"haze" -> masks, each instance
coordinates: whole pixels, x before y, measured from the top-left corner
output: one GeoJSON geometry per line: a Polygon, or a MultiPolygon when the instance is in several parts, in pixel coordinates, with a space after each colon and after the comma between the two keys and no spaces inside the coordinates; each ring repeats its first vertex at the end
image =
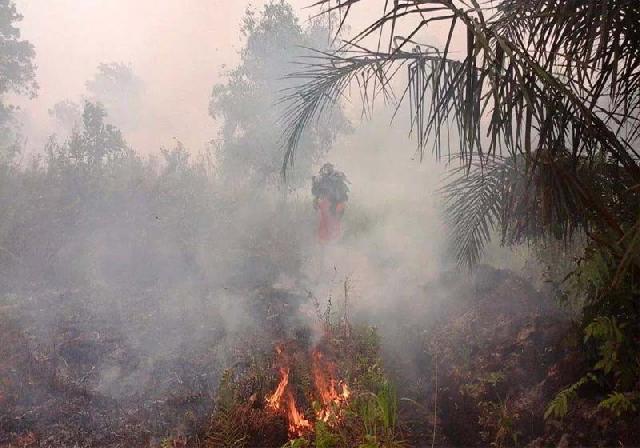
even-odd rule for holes
{"type": "MultiPolygon", "coordinates": [[[[134,71],[145,83],[145,109],[140,128],[126,136],[131,145],[145,154],[171,144],[174,137],[179,139],[191,150],[201,150],[209,139],[215,137],[216,127],[207,111],[212,85],[219,80],[224,68],[237,62],[241,42],[238,38],[238,30],[249,1],[202,0],[18,0],[16,4],[24,19],[21,24],[23,38],[32,42],[36,49],[37,79],[40,86],[38,98],[17,100],[26,115],[29,152],[39,149],[51,132],[51,122],[47,110],[58,101],[79,98],[85,90],[85,82],[95,74],[98,64],[105,62],[122,62],[131,65],[134,71]]],[[[291,2],[301,10],[306,0],[291,2]]],[[[259,0],[250,3],[259,8],[265,1],[259,0]]]]}

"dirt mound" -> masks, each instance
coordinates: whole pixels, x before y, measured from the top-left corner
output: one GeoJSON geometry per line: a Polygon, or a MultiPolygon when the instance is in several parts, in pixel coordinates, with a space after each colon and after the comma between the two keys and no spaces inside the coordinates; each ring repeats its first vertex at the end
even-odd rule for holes
{"type": "Polygon", "coordinates": [[[461,446],[554,446],[560,443],[567,445],[612,446],[621,443],[625,446],[640,445],[637,432],[633,432],[634,418],[618,418],[597,407],[597,398],[576,400],[563,421],[544,420],[544,414],[547,406],[558,392],[579,379],[586,365],[578,346],[579,331],[551,299],[539,293],[527,282],[510,272],[483,267],[475,275],[469,293],[462,293],[440,308],[436,322],[428,332],[424,374],[418,380],[425,384],[421,398],[428,423],[422,433],[431,434],[435,425],[438,445],[461,446]]]}

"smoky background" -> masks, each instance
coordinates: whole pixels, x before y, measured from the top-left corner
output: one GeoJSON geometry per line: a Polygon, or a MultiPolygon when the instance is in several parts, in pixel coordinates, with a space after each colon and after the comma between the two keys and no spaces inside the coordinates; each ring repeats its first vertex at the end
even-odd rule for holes
{"type": "MultiPolygon", "coordinates": [[[[242,2],[218,2],[216,12],[202,2],[114,2],[110,3],[57,1],[50,4],[52,17],[81,27],[44,45],[42,38],[53,30],[29,16],[42,17],[39,2],[15,2],[25,17],[24,37],[33,39],[39,59],[40,98],[16,111],[22,150],[14,159],[2,164],[0,176],[0,293],[3,318],[18,327],[34,360],[55,360],[52,374],[116,402],[163,400],[182,387],[200,391],[210,405],[223,371],[235,364],[240,345],[268,352],[274,344],[270,336],[282,315],[286,332],[313,325],[318,316],[307,306],[310,295],[317,299],[322,309],[348,306],[351,320],[377,326],[390,369],[402,369],[401,380],[419,379],[426,344],[425,333],[447,300],[473,292],[473,279],[447,277],[456,267],[447,250],[447,230],[440,215],[437,191],[447,164],[417,159],[406,110],[401,108],[391,127],[394,105],[380,103],[367,119],[348,101],[306,133],[286,184],[281,177],[282,150],[279,95],[296,81],[285,78],[307,47],[328,46],[328,31],[321,22],[298,21],[299,1],[292,9],[277,1],[265,9],[257,5],[246,14],[242,2]],[[311,205],[310,178],[326,160],[348,175],[351,191],[341,240],[324,245],[316,241],[316,215],[311,205]],[[100,35],[113,37],[114,55],[96,51],[77,34],[93,24],[115,28],[100,35]],[[155,33],[174,38],[155,48],[155,33]],[[90,70],[73,66],[84,57],[92,61],[90,70]],[[133,42],[115,38],[132,30],[133,42]],[[62,63],[66,56],[53,44],[66,48],[71,64],[62,63]],[[64,82],[56,83],[62,72],[70,74],[64,82]],[[93,15],[106,6],[106,18],[93,15]],[[159,54],[164,48],[177,58],[159,54]],[[188,71],[195,59],[198,71],[188,71]],[[153,19],[142,17],[153,9],[153,19]]],[[[46,393],[30,391],[18,399],[26,403],[46,393]]],[[[513,258],[499,257],[501,263],[514,267],[513,258]]],[[[28,376],[19,366],[13,376],[28,376]]]]}

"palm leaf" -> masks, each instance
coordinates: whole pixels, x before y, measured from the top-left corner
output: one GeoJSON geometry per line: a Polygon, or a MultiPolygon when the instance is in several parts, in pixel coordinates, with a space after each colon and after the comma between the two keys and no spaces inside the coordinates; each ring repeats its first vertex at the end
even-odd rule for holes
{"type": "MultiPolygon", "coordinates": [[[[616,245],[621,258],[636,239],[625,237],[625,213],[615,209],[619,193],[587,176],[604,169],[616,179],[635,186],[640,180],[639,156],[634,148],[639,133],[640,85],[640,32],[640,6],[634,0],[505,0],[480,4],[442,0],[418,1],[405,0],[386,5],[379,18],[346,41],[338,52],[322,54],[291,77],[301,79],[301,84],[284,98],[291,105],[285,118],[286,151],[283,173],[291,166],[298,141],[305,127],[356,84],[362,100],[369,108],[381,93],[387,99],[397,99],[396,107],[409,102],[412,133],[416,136],[420,157],[429,146],[436,156],[460,159],[470,178],[448,185],[444,190],[462,195],[457,199],[448,198],[453,233],[458,232],[456,254],[464,264],[476,259],[499,217],[504,242],[513,242],[546,234],[567,239],[576,228],[596,227],[616,245]],[[387,26],[394,30],[399,19],[416,23],[406,38],[388,34],[388,51],[369,51],[363,43],[376,32],[382,37],[387,26]],[[448,37],[442,50],[419,42],[423,32],[432,22],[450,21],[448,37]],[[498,167],[482,169],[494,161],[504,170],[507,159],[521,172],[517,185],[497,182],[498,167]],[[450,49],[454,33],[466,32],[466,50],[461,58],[452,59],[450,49]],[[443,147],[441,133],[453,124],[461,141],[459,148],[443,147]],[[403,66],[407,72],[406,87],[400,96],[393,94],[392,82],[403,66]],[[505,190],[510,206],[496,210],[493,202],[505,190]],[[470,194],[467,185],[477,186],[470,194]]],[[[316,4],[328,10],[347,11],[364,4],[366,0],[320,0],[316,4]]]]}

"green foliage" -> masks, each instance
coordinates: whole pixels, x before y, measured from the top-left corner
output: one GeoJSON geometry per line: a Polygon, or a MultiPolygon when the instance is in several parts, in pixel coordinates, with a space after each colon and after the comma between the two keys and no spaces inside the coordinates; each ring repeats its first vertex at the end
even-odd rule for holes
{"type": "Polygon", "coordinates": [[[80,105],[70,100],[63,100],[53,105],[48,111],[50,117],[55,120],[58,129],[63,134],[72,132],[74,128],[80,127],[82,123],[82,109],[80,105]]]}
{"type": "Polygon", "coordinates": [[[82,118],[82,129],[74,129],[68,140],[61,144],[52,139],[49,143],[47,148],[49,168],[54,169],[71,171],[78,173],[98,170],[123,157],[130,151],[119,129],[112,125],[105,122],[107,114],[103,107],[98,103],[85,102],[82,118]]]}
{"type": "Polygon", "coordinates": [[[584,255],[579,260],[577,266],[568,276],[563,286],[564,297],[570,302],[580,302],[584,336],[583,340],[587,356],[592,362],[592,369],[601,376],[602,383],[622,392],[629,390],[640,377],[640,369],[638,365],[639,354],[636,342],[640,334],[637,322],[640,317],[635,303],[639,296],[638,269],[634,268],[621,274],[615,245],[604,248],[592,242],[584,249],[584,255]]]}
{"type": "Polygon", "coordinates": [[[470,268],[477,264],[481,257],[486,243],[491,239],[494,226],[499,223],[507,189],[501,185],[508,182],[515,183],[517,172],[511,163],[493,163],[481,169],[476,169],[470,172],[466,168],[453,171],[447,184],[442,191],[445,204],[445,218],[447,222],[456,258],[461,265],[470,268]]]}
{"type": "Polygon", "coordinates": [[[619,348],[623,342],[624,338],[621,330],[626,326],[626,322],[618,326],[615,317],[599,316],[584,329],[584,341],[594,340],[598,341],[598,349],[600,357],[599,361],[595,364],[594,369],[601,370],[606,374],[611,373],[617,365],[619,361],[619,348]]]}
{"type": "Polygon", "coordinates": [[[0,164],[0,269],[4,290],[79,289],[100,301],[105,297],[126,301],[140,295],[157,298],[159,313],[178,308],[198,319],[218,306],[219,298],[214,291],[243,286],[256,287],[274,283],[281,273],[294,277],[300,265],[302,232],[290,232],[290,226],[308,215],[308,204],[303,208],[291,200],[286,208],[267,192],[254,191],[246,207],[237,206],[245,200],[236,190],[221,186],[204,158],[196,156],[178,142],[155,156],[143,157],[132,150],[100,104],[86,102],[82,110],[82,123],[63,141],[51,139],[44,154],[28,165],[0,164]]]}
{"type": "Polygon", "coordinates": [[[359,446],[360,448],[377,447],[399,447],[404,446],[404,442],[399,439],[398,428],[398,401],[395,389],[392,384],[385,380],[378,385],[378,389],[376,393],[371,393],[360,397],[357,407],[357,414],[362,420],[364,439],[359,446]]]}
{"type": "Polygon", "coordinates": [[[579,389],[588,383],[595,380],[595,378],[592,374],[588,374],[575,383],[565,389],[561,390],[553,399],[549,404],[544,415],[545,420],[551,417],[558,419],[562,419],[569,411],[570,402],[577,398],[577,394],[579,389]]]}
{"type": "Polygon", "coordinates": [[[616,393],[628,393],[635,388],[640,377],[639,353],[637,343],[640,331],[636,323],[640,317],[636,304],[639,292],[638,271],[635,267],[621,275],[614,247],[603,248],[591,242],[586,248],[585,252],[576,269],[569,275],[565,287],[566,295],[581,298],[582,304],[583,340],[586,353],[592,364],[592,368],[604,390],[617,397],[616,393]]]}
{"type": "Polygon", "coordinates": [[[35,57],[34,47],[29,42],[20,39],[20,31],[16,24],[22,20],[22,16],[18,13],[13,0],[0,0],[0,47],[2,51],[2,59],[0,59],[0,97],[9,92],[34,96],[38,87],[35,81],[35,66],[33,61],[35,57]]]}
{"type": "Polygon", "coordinates": [[[566,279],[568,284],[566,289],[568,293],[575,295],[586,295],[593,296],[599,293],[611,283],[611,262],[612,264],[611,254],[606,251],[601,251],[591,243],[586,246],[582,255],[577,261],[575,268],[566,279]]]}
{"type": "Polygon", "coordinates": [[[19,148],[16,124],[13,120],[13,114],[15,107],[5,102],[5,95],[9,93],[34,97],[38,89],[35,79],[35,53],[33,45],[27,41],[20,38],[20,29],[15,25],[22,20],[22,16],[18,13],[13,0],[0,0],[0,49],[1,53],[0,62],[0,163],[6,163],[13,159],[19,148]]]}
{"type": "Polygon", "coordinates": [[[381,385],[380,389],[376,395],[376,400],[379,417],[385,434],[393,438],[397,429],[397,422],[398,402],[395,388],[388,382],[386,382],[381,385]]]}
{"type": "Polygon", "coordinates": [[[377,409],[377,401],[370,399],[363,399],[358,410],[358,414],[362,419],[364,429],[365,439],[370,442],[375,440],[377,433],[378,416],[377,409]]]}
{"type": "Polygon", "coordinates": [[[625,394],[618,392],[613,392],[605,399],[598,404],[600,408],[608,409],[610,411],[618,417],[619,417],[623,414],[630,412],[635,412],[637,408],[634,402],[638,399],[637,395],[625,394]]]}
{"type": "Polygon", "coordinates": [[[321,421],[317,421],[315,427],[314,436],[315,434],[315,448],[333,448],[339,446],[340,439],[338,435],[334,434],[329,426],[325,422],[321,421]]]}
{"type": "MultiPolygon", "coordinates": [[[[490,417],[492,426],[494,427],[493,440],[490,445],[494,447],[517,446],[521,433],[516,428],[516,419],[508,405],[508,400],[497,399],[498,401],[481,402],[481,407],[485,409],[490,417]]],[[[488,418],[484,416],[484,421],[488,418]]]]}
{"type": "Polygon", "coordinates": [[[310,442],[304,438],[297,438],[287,442],[282,448],[309,448],[310,446],[310,442]]]}
{"type": "Polygon", "coordinates": [[[94,77],[86,83],[88,93],[93,101],[101,103],[109,114],[112,121],[120,128],[126,131],[135,129],[140,118],[143,87],[143,82],[134,72],[131,66],[121,63],[100,63],[94,77]]]}

